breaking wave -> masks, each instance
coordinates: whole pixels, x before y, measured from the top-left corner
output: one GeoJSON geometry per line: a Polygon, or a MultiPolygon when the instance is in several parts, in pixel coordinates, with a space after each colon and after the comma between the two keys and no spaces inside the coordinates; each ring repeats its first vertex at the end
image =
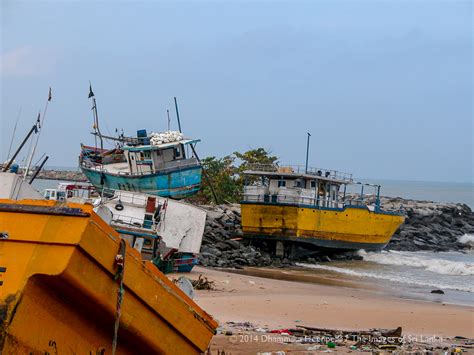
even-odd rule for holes
{"type": "Polygon", "coordinates": [[[472,247],[474,247],[474,235],[470,234],[464,234],[464,235],[460,237],[458,241],[461,243],[466,244],[472,247]]]}
{"type": "Polygon", "coordinates": [[[373,272],[361,271],[357,271],[350,269],[326,265],[318,264],[314,264],[296,263],[296,265],[301,266],[307,268],[324,270],[336,272],[347,275],[379,279],[401,283],[409,284],[413,284],[421,286],[425,286],[447,290],[447,289],[474,293],[474,287],[464,286],[459,286],[443,284],[434,282],[430,282],[426,280],[421,281],[406,277],[394,275],[380,274],[373,272]]]}
{"type": "Polygon", "coordinates": [[[367,253],[363,251],[359,251],[359,253],[364,259],[366,261],[387,265],[407,266],[421,268],[434,273],[446,275],[458,275],[467,276],[474,275],[474,263],[466,262],[452,261],[443,259],[426,257],[418,255],[416,252],[401,252],[393,251],[377,253],[367,253]]]}

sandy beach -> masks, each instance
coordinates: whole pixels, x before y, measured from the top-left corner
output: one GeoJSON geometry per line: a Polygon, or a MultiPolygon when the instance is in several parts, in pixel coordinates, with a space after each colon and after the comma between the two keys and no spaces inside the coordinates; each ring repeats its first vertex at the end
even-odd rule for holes
{"type": "MultiPolygon", "coordinates": [[[[418,340],[434,336],[445,338],[458,336],[474,338],[474,315],[472,307],[398,298],[352,283],[338,284],[337,279],[332,282],[311,282],[291,281],[268,278],[273,273],[286,273],[280,269],[261,269],[266,277],[258,277],[200,267],[196,267],[188,277],[195,280],[200,274],[215,282],[216,291],[196,291],[195,301],[204,309],[219,321],[221,328],[231,330],[234,336],[216,335],[210,348],[231,349],[233,353],[259,351],[277,351],[283,344],[259,343],[249,344],[236,336],[240,333],[246,333],[245,325],[240,323],[250,322],[253,328],[262,328],[270,330],[294,328],[299,325],[350,330],[377,328],[393,328],[402,327],[404,336],[409,335],[418,340]]],[[[284,349],[296,351],[295,344],[290,344],[284,349]]]]}

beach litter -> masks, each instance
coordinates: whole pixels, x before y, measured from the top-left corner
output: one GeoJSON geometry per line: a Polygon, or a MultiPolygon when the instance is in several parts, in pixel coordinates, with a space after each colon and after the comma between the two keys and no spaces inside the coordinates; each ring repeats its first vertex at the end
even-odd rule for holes
{"type": "Polygon", "coordinates": [[[215,290],[215,282],[213,281],[208,280],[207,277],[203,277],[202,274],[200,274],[197,280],[193,280],[191,281],[194,288],[194,289],[199,290],[215,290]]]}

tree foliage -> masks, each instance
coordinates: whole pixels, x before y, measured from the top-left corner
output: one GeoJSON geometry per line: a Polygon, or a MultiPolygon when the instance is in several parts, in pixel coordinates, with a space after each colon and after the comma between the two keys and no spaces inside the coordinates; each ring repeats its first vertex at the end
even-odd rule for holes
{"type": "Polygon", "coordinates": [[[250,168],[252,164],[277,164],[279,158],[271,155],[268,151],[263,148],[257,148],[243,153],[237,152],[217,159],[215,156],[208,157],[202,160],[203,172],[203,177],[200,192],[192,199],[197,202],[204,203],[215,203],[212,188],[213,188],[219,203],[230,203],[240,201],[242,191],[244,183],[242,172],[250,168]]]}

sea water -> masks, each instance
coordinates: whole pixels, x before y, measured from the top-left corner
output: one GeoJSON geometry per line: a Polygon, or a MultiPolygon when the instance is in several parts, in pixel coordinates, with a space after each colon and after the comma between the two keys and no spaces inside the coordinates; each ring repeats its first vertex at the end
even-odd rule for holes
{"type": "MultiPolygon", "coordinates": [[[[331,273],[335,278],[341,278],[362,283],[376,284],[386,291],[397,296],[449,303],[470,305],[474,306],[474,250],[463,252],[437,252],[421,251],[417,252],[399,251],[366,252],[362,250],[358,252],[364,260],[336,261],[314,264],[297,263],[297,265],[309,270],[323,272],[330,277],[331,273]],[[431,294],[432,290],[442,290],[445,294],[431,294]]],[[[474,246],[474,235],[465,235],[460,237],[460,241],[474,246]]]]}
{"type": "Polygon", "coordinates": [[[400,197],[409,199],[440,202],[463,203],[467,204],[470,208],[474,210],[474,182],[468,182],[461,183],[455,182],[435,182],[413,181],[391,180],[384,180],[364,179],[364,181],[381,185],[381,196],[400,197]]]}

